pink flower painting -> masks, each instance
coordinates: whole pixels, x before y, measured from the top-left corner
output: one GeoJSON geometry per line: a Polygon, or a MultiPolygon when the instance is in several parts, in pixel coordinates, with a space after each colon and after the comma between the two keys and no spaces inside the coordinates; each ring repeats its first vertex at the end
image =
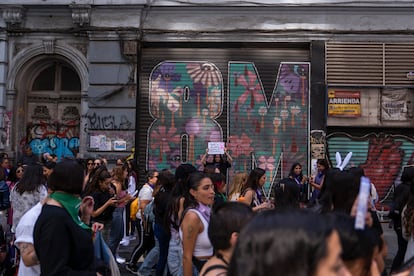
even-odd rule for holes
{"type": "Polygon", "coordinates": [[[151,135],[151,149],[159,149],[160,153],[160,161],[164,160],[163,159],[162,155],[163,153],[167,153],[171,152],[170,143],[176,144],[180,144],[180,136],[176,133],[177,129],[173,127],[171,127],[167,132],[167,128],[164,126],[160,126],[158,127],[158,131],[157,133],[156,129],[152,130],[151,135]]]}
{"type": "Polygon", "coordinates": [[[250,103],[250,108],[254,108],[256,102],[263,102],[264,98],[262,92],[262,88],[260,83],[257,79],[257,76],[253,72],[246,70],[247,77],[243,74],[238,77],[238,84],[240,84],[245,87],[246,90],[243,93],[238,99],[238,103],[241,104],[245,104],[249,99],[250,103]]]}
{"type": "Polygon", "coordinates": [[[251,144],[253,140],[244,133],[239,137],[240,136],[230,136],[228,140],[227,146],[228,150],[230,150],[232,155],[234,158],[238,157],[242,155],[248,156],[253,152],[253,148],[251,144]]]}

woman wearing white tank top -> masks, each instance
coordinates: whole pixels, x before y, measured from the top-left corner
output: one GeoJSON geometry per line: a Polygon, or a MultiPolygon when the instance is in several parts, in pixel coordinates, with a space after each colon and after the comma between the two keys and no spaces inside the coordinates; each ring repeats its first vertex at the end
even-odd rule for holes
{"type": "Polygon", "coordinates": [[[186,276],[197,275],[203,265],[213,254],[213,248],[208,237],[208,226],[210,219],[210,207],[214,201],[214,187],[210,178],[201,172],[195,172],[190,175],[185,186],[184,196],[185,200],[184,202],[185,212],[180,228],[180,235],[183,246],[183,275],[186,276]],[[193,264],[197,269],[197,271],[193,271],[193,264]]]}

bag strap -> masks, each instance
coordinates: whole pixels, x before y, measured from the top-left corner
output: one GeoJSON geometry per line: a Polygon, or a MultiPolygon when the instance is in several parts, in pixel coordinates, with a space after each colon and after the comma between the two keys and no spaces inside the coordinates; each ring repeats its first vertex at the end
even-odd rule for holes
{"type": "MultiPolygon", "coordinates": [[[[228,269],[228,267],[222,264],[217,264],[215,265],[210,266],[203,272],[205,273],[201,276],[204,276],[209,272],[216,269],[223,269],[227,271],[228,269]]],[[[219,275],[218,273],[217,275],[219,275]]]]}

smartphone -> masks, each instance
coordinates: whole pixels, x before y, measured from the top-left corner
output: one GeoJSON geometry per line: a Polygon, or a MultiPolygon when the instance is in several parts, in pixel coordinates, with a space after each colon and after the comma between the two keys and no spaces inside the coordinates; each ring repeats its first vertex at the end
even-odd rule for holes
{"type": "Polygon", "coordinates": [[[404,272],[405,271],[412,268],[414,265],[414,256],[410,258],[400,266],[397,270],[393,271],[393,273],[392,274],[404,272]]]}
{"type": "Polygon", "coordinates": [[[366,214],[368,210],[368,203],[370,192],[371,185],[370,182],[369,178],[363,176],[360,180],[360,187],[358,195],[357,209],[356,213],[355,222],[354,228],[356,229],[363,230],[365,227],[365,222],[366,214]]]}

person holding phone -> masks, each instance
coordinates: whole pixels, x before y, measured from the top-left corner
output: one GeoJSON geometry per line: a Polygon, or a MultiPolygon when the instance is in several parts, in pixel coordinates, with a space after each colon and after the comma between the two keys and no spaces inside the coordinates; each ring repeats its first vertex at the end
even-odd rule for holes
{"type": "Polygon", "coordinates": [[[85,195],[89,195],[93,197],[94,201],[94,210],[92,214],[92,221],[97,222],[104,224],[104,228],[102,233],[104,240],[109,243],[110,236],[109,238],[112,221],[112,216],[115,209],[117,205],[118,201],[115,194],[115,190],[111,183],[111,176],[105,166],[101,166],[95,172],[91,181],[90,185],[87,186],[87,190],[85,191],[85,195]]]}

